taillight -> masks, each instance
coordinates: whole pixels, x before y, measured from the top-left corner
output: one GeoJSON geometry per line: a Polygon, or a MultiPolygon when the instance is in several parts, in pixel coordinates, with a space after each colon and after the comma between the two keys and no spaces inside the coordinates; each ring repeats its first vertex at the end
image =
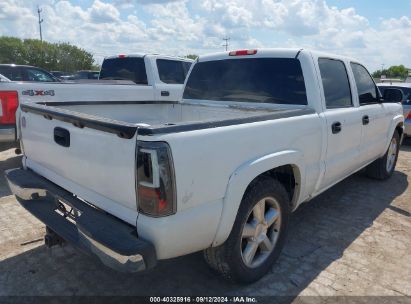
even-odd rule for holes
{"type": "Polygon", "coordinates": [[[170,215],[176,213],[176,193],[174,177],[174,170],[172,160],[171,151],[167,143],[161,142],[137,142],[137,185],[138,211],[144,214],[157,217],[170,215]]]}
{"type": "Polygon", "coordinates": [[[0,100],[2,112],[0,119],[0,124],[14,124],[16,123],[16,119],[15,115],[18,105],[18,93],[15,91],[0,91],[0,100]]]}
{"type": "Polygon", "coordinates": [[[411,119],[411,110],[408,114],[407,119],[411,119]]]}
{"type": "Polygon", "coordinates": [[[231,51],[229,52],[229,56],[234,56],[251,55],[255,55],[257,52],[257,50],[253,49],[255,50],[243,50],[231,51]]]}
{"type": "Polygon", "coordinates": [[[127,56],[125,54],[122,54],[118,55],[118,58],[124,58],[127,56]]]}

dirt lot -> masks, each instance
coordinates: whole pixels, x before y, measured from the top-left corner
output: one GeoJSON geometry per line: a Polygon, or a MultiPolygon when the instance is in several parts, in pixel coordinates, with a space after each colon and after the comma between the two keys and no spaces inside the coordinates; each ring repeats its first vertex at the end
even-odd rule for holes
{"type": "MultiPolygon", "coordinates": [[[[103,266],[99,261],[75,251],[69,246],[48,250],[43,244],[44,226],[26,212],[11,195],[1,174],[0,184],[0,296],[15,295],[213,295],[251,295],[255,296],[270,295],[359,295],[411,295],[411,186],[411,144],[402,147],[396,173],[388,182],[380,182],[368,179],[359,174],[352,176],[312,201],[300,207],[292,217],[288,243],[282,255],[269,274],[257,283],[247,286],[232,285],[217,277],[208,269],[200,253],[162,262],[150,272],[135,274],[118,273],[103,266]]],[[[19,166],[20,159],[10,150],[0,153],[0,165],[2,170],[19,166]]]]}

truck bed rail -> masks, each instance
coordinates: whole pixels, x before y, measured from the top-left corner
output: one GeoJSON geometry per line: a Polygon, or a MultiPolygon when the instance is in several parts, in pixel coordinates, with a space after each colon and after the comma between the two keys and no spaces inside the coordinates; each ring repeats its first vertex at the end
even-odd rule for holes
{"type": "MultiPolygon", "coordinates": [[[[44,103],[22,104],[20,109],[24,112],[28,112],[44,116],[45,119],[54,119],[70,123],[77,127],[82,128],[86,127],[114,134],[122,138],[129,139],[134,137],[135,133],[146,136],[190,131],[228,126],[233,125],[250,123],[271,120],[312,114],[316,113],[314,109],[306,107],[295,109],[279,109],[263,114],[250,115],[238,118],[214,120],[210,120],[199,122],[184,122],[173,124],[166,124],[147,126],[139,126],[139,124],[135,124],[82,113],[56,107],[57,106],[83,105],[92,104],[154,104],[160,102],[154,101],[137,101],[135,102],[68,102],[60,103],[56,102],[50,103],[44,103]]],[[[179,102],[161,102],[162,104],[166,103],[175,104],[179,102]]]]}

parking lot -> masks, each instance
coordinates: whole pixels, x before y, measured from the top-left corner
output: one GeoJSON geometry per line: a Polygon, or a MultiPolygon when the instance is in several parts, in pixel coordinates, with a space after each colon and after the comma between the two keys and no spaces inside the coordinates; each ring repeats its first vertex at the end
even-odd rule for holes
{"type": "MultiPolygon", "coordinates": [[[[156,268],[148,272],[137,274],[119,273],[105,267],[97,260],[76,251],[69,246],[47,249],[43,244],[44,226],[20,207],[8,189],[2,173],[0,182],[0,296],[17,295],[212,295],[246,295],[250,296],[283,295],[291,296],[302,295],[376,295],[411,295],[411,186],[411,144],[402,146],[396,172],[387,183],[371,180],[359,174],[354,175],[298,209],[292,216],[289,240],[279,260],[268,275],[258,282],[248,286],[234,285],[226,282],[209,270],[200,253],[160,262],[156,268]]],[[[14,155],[13,149],[0,153],[0,165],[2,170],[19,166],[21,158],[14,155]]]]}

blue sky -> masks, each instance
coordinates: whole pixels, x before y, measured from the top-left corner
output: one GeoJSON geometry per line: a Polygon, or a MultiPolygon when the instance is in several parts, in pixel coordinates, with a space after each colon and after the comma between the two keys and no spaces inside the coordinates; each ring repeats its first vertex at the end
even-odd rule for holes
{"type": "Polygon", "coordinates": [[[411,0],[393,0],[389,1],[383,0],[374,0],[376,1],[368,0],[330,0],[326,2],[331,6],[335,6],[342,9],[350,7],[354,7],[358,13],[364,16],[369,20],[372,25],[378,26],[381,18],[387,19],[390,18],[398,18],[402,16],[411,16],[411,0]]]}
{"type": "Polygon", "coordinates": [[[22,0],[0,0],[0,34],[25,38],[35,38],[39,37],[36,10],[37,3],[43,8],[43,38],[49,42],[67,41],[77,45],[93,53],[98,63],[106,56],[119,53],[154,52],[174,55],[199,54],[222,51],[222,37],[230,36],[230,49],[264,47],[298,47],[316,49],[351,56],[359,59],[373,71],[384,65],[404,64],[411,68],[411,0],[384,1],[380,0],[245,0],[204,0],[200,1],[188,0],[112,0],[77,0],[73,1],[47,0],[28,1],[22,0]]]}

